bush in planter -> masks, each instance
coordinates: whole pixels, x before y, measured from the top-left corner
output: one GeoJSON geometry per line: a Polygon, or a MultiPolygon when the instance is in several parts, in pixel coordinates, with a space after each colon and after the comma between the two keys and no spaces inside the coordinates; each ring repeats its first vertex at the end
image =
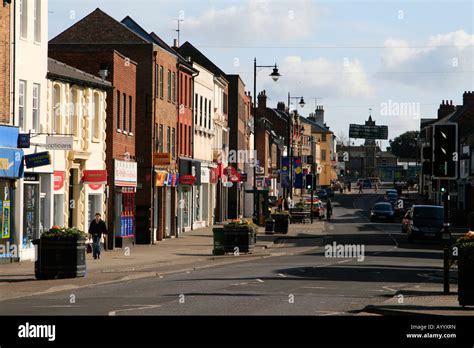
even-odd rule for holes
{"type": "Polygon", "coordinates": [[[272,219],[276,220],[275,221],[275,232],[278,233],[282,233],[286,234],[288,231],[288,227],[290,216],[291,215],[287,212],[279,212],[272,214],[272,219]]]}
{"type": "Polygon", "coordinates": [[[253,251],[254,245],[256,240],[256,236],[258,228],[259,227],[252,222],[244,220],[238,220],[225,225],[224,226],[225,252],[235,252],[235,248],[237,247],[239,252],[249,252],[253,251]]]}
{"type": "Polygon", "coordinates": [[[76,277],[81,277],[85,276],[86,268],[85,258],[86,250],[85,242],[87,238],[87,234],[75,228],[61,228],[57,226],[53,226],[49,231],[43,233],[40,239],[33,242],[37,247],[37,258],[35,262],[35,275],[37,279],[65,278],[76,277]]]}
{"type": "Polygon", "coordinates": [[[474,305],[474,280],[473,276],[474,272],[474,232],[470,231],[459,239],[452,245],[451,260],[451,264],[457,264],[458,268],[458,300],[460,305],[474,305]]]}

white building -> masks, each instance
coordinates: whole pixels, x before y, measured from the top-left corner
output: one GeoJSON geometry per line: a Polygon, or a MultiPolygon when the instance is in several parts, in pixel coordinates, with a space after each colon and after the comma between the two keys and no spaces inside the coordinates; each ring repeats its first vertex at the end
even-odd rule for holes
{"type": "Polygon", "coordinates": [[[200,72],[194,81],[194,137],[193,141],[194,147],[194,161],[200,161],[201,167],[201,184],[193,187],[193,228],[198,228],[208,226],[213,224],[216,192],[216,184],[211,182],[211,172],[216,166],[213,162],[214,123],[214,114],[213,109],[214,105],[214,77],[211,72],[198,64],[194,62],[192,66],[200,72]]]}
{"type": "MultiPolygon", "coordinates": [[[[31,148],[24,149],[25,155],[46,151],[40,144],[45,144],[45,137],[42,133],[47,133],[46,121],[47,80],[46,82],[48,51],[48,0],[19,0],[13,2],[12,11],[12,23],[14,35],[12,76],[14,76],[13,85],[13,125],[20,127],[20,133],[31,133],[31,148]]],[[[49,229],[52,225],[53,212],[52,201],[53,179],[53,165],[47,165],[34,168],[25,168],[25,178],[18,181],[18,185],[15,191],[14,202],[16,213],[13,220],[15,238],[19,245],[19,260],[34,259],[34,249],[31,241],[39,237],[42,231],[49,229]]]]}

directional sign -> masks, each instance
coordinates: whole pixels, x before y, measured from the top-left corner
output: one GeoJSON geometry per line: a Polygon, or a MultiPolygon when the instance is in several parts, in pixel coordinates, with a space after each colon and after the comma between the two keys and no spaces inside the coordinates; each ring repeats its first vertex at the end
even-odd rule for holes
{"type": "Polygon", "coordinates": [[[388,126],[374,126],[364,125],[350,124],[349,134],[349,138],[372,139],[384,139],[384,140],[388,139],[388,126]]]}

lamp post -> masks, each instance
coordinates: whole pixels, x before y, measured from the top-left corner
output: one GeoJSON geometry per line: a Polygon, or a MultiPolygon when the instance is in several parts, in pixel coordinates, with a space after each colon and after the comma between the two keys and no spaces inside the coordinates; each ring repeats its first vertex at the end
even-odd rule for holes
{"type": "MultiPolygon", "coordinates": [[[[288,117],[287,134],[287,142],[289,161],[289,172],[290,176],[289,185],[289,195],[292,200],[293,196],[293,156],[292,133],[292,119],[290,111],[290,105],[291,99],[299,99],[299,103],[298,103],[300,107],[304,107],[305,105],[304,97],[300,96],[301,97],[292,97],[289,91],[288,96],[288,117]]],[[[297,111],[295,108],[295,121],[297,117],[297,111]]]]}
{"type": "Polygon", "coordinates": [[[257,150],[257,106],[256,83],[257,68],[273,68],[273,72],[269,75],[275,82],[279,79],[280,75],[276,64],[272,65],[257,65],[257,61],[255,57],[254,60],[254,98],[253,105],[254,127],[254,148],[256,159],[255,157],[253,172],[253,185],[254,207],[254,222],[258,224],[258,204],[257,187],[256,183],[257,183],[256,177],[257,171],[256,172],[257,150]]]}

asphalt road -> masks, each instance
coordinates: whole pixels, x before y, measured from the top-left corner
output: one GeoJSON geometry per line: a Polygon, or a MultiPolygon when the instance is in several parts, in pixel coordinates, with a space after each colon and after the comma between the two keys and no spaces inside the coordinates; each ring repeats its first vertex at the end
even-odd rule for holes
{"type": "MultiPolygon", "coordinates": [[[[325,223],[326,237],[322,246],[318,246],[317,239],[307,239],[299,241],[309,246],[313,243],[314,248],[302,254],[273,257],[190,272],[104,285],[0,302],[0,313],[8,315],[218,315],[353,315],[360,312],[367,305],[382,302],[399,290],[416,286],[431,286],[436,283],[442,289],[442,253],[440,247],[433,243],[409,245],[399,223],[370,223],[368,219],[368,208],[381,196],[367,193],[362,195],[351,195],[337,196],[334,200],[334,214],[331,222],[325,223]],[[325,245],[354,245],[363,248],[364,253],[351,258],[343,257],[325,257],[325,245]]],[[[292,244],[275,246],[291,251],[292,244]]]]}

